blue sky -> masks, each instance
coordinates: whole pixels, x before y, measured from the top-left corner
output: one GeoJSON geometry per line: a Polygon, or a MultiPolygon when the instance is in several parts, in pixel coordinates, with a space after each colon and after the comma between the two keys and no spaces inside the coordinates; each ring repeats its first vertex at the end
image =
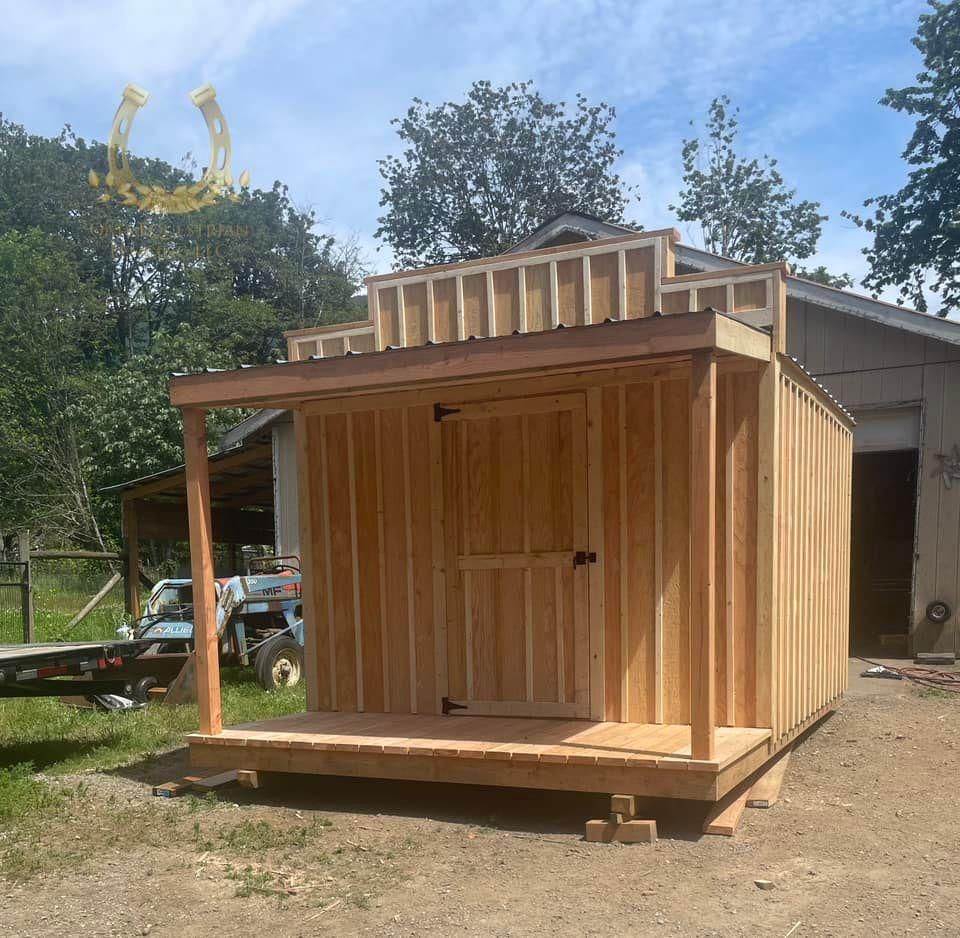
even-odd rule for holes
{"type": "MultiPolygon", "coordinates": [[[[214,84],[232,132],[235,174],[248,167],[257,186],[285,180],[298,203],[312,206],[330,231],[359,239],[372,271],[389,269],[391,257],[373,238],[379,207],[377,159],[399,148],[389,119],[402,114],[415,95],[433,102],[460,98],[473,79],[534,80],[547,97],[570,100],[576,91],[616,106],[622,176],[639,187],[640,200],[627,214],[650,228],[676,224],[667,207],[679,188],[681,142],[693,117],[701,122],[711,97],[727,92],[741,109],[741,150],[778,157],[785,177],[802,197],[819,200],[829,215],[816,261],[861,276],[864,235],[839,216],[841,208],[858,209],[864,198],[898,188],[906,172],[900,154],[913,126],[908,119],[877,104],[886,87],[908,84],[921,66],[910,40],[926,4],[917,0],[709,0],[609,2],[605,0],[417,2],[224,2],[26,3],[1,1],[0,34],[0,112],[34,131],[52,135],[68,122],[80,136],[105,140],[124,85],[133,81],[152,93],[133,133],[134,149],[176,162],[190,149],[204,160],[207,134],[186,93],[207,81],[214,84]]],[[[684,242],[700,244],[698,230],[681,227],[684,242]]]]}

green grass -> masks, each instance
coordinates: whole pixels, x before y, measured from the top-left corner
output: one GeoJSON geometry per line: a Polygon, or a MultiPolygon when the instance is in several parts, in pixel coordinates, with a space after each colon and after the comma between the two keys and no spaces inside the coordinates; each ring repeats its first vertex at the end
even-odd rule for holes
{"type": "MultiPolygon", "coordinates": [[[[196,705],[172,707],[154,704],[141,711],[110,713],[83,710],[65,705],[55,698],[0,699],[0,769],[28,762],[38,771],[54,774],[111,769],[178,746],[184,734],[194,731],[199,724],[196,705]]],[[[124,620],[122,588],[117,587],[89,617],[69,631],[65,626],[109,575],[103,565],[79,564],[50,568],[37,561],[34,579],[34,602],[37,639],[41,641],[104,639],[116,637],[116,629],[124,620]]],[[[225,669],[222,675],[222,698],[225,724],[245,723],[305,710],[305,693],[302,687],[266,692],[256,684],[251,669],[225,669]]],[[[20,641],[18,636],[0,636],[0,641],[20,641]]]]}
{"type": "MultiPolygon", "coordinates": [[[[172,707],[154,703],[139,711],[104,713],[70,707],[53,698],[0,700],[0,768],[27,762],[49,774],[111,769],[178,746],[186,733],[195,731],[198,725],[198,712],[195,704],[172,707]]],[[[222,681],[223,715],[226,726],[305,711],[305,694],[303,686],[267,692],[257,685],[250,669],[225,669],[222,681]]]]}

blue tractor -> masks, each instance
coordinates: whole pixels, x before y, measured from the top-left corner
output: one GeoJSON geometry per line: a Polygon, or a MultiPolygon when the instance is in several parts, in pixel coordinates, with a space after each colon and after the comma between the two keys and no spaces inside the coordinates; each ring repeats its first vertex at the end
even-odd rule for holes
{"type": "MultiPolygon", "coordinates": [[[[221,662],[230,665],[252,666],[259,684],[266,689],[299,684],[303,671],[304,626],[302,617],[301,576],[298,557],[258,557],[250,562],[247,575],[219,579],[214,582],[217,600],[216,615],[221,662]]],[[[164,579],[154,586],[139,620],[118,630],[121,637],[150,642],[136,662],[136,670],[141,675],[134,688],[137,698],[146,699],[151,688],[177,675],[193,649],[193,600],[192,581],[188,579],[164,579]]]]}

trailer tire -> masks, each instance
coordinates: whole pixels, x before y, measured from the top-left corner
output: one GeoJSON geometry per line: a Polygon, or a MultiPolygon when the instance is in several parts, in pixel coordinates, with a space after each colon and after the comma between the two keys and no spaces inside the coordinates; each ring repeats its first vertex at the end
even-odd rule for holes
{"type": "Polygon", "coordinates": [[[266,691],[286,686],[296,686],[300,682],[303,670],[303,650],[297,641],[288,635],[280,635],[268,641],[257,651],[254,666],[257,681],[266,691]]]}
{"type": "Polygon", "coordinates": [[[134,686],[132,692],[134,699],[146,704],[149,700],[149,690],[154,687],[158,686],[158,681],[156,677],[152,676],[145,676],[138,680],[134,686]]]}

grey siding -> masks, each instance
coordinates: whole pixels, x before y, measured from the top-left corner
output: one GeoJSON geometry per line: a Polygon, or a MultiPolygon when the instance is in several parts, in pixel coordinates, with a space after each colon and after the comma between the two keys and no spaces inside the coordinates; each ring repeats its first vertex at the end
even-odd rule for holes
{"type": "Polygon", "coordinates": [[[960,481],[947,488],[940,476],[938,454],[950,452],[960,439],[960,347],[792,299],[788,304],[788,350],[853,413],[874,407],[919,402],[923,418],[919,482],[918,529],[911,631],[914,651],[960,651],[960,481]],[[926,620],[925,608],[932,599],[945,600],[956,611],[952,619],[939,627],[926,620]]]}
{"type": "Polygon", "coordinates": [[[278,555],[300,554],[299,541],[298,489],[297,481],[296,448],[292,423],[283,423],[274,426],[272,430],[273,459],[274,467],[274,492],[276,551],[278,555]]]}

